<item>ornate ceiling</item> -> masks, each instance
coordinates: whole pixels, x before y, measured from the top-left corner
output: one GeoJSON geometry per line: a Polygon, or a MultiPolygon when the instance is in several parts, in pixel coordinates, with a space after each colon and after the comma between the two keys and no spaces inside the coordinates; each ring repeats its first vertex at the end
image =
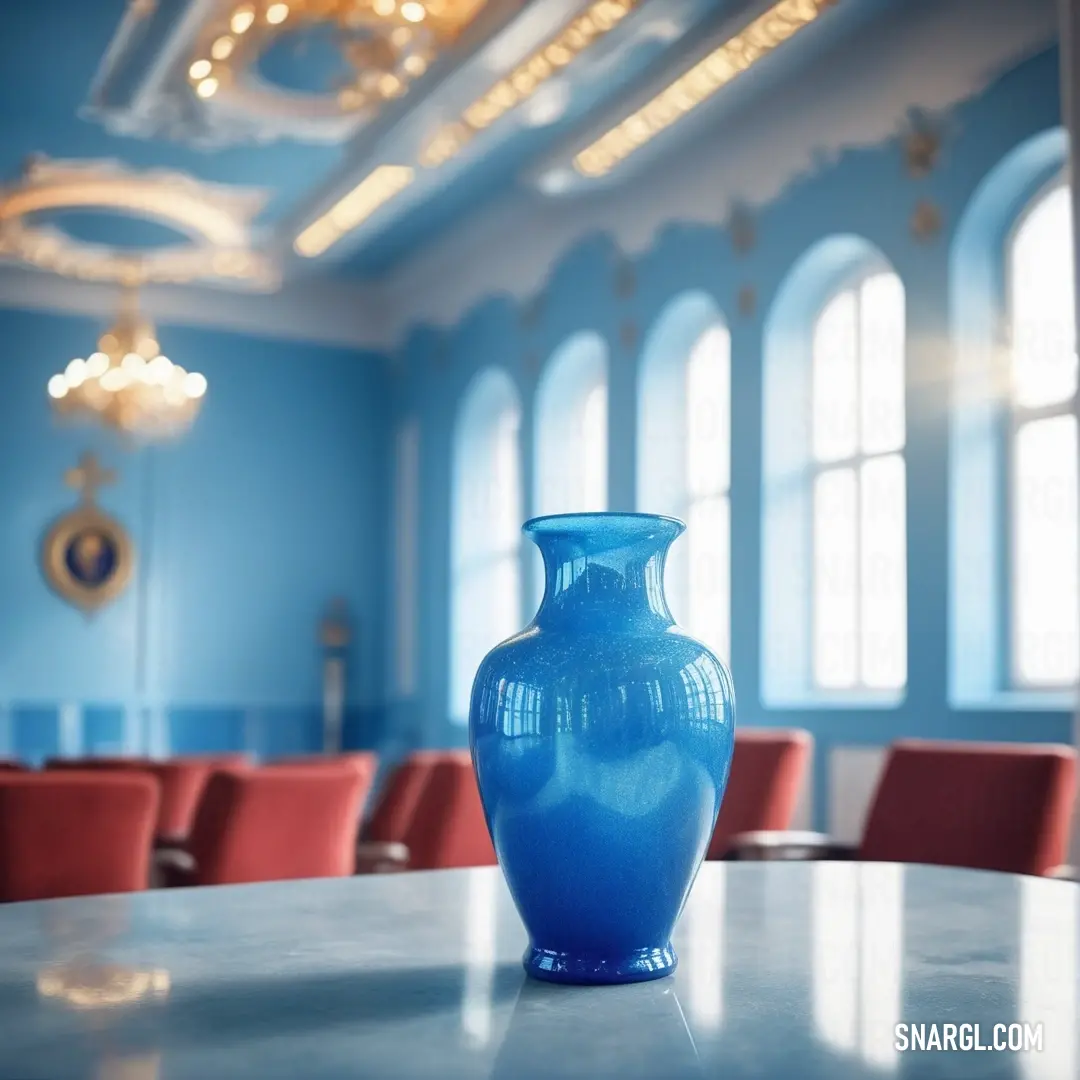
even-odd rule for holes
{"type": "Polygon", "coordinates": [[[49,5],[11,4],[0,15],[0,92],[9,104],[0,127],[0,259],[89,282],[202,282],[223,288],[272,291],[285,279],[329,272],[349,278],[378,276],[508,185],[528,185],[540,199],[589,196],[671,151],[708,114],[780,77],[791,59],[842,35],[849,23],[891,0],[222,0],[57,0],[49,5]]]}

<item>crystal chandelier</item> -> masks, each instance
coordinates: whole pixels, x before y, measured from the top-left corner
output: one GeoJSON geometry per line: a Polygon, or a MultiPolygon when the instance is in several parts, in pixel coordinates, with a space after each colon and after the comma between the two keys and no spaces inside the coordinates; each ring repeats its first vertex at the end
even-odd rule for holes
{"type": "Polygon", "coordinates": [[[46,387],[55,412],[64,417],[89,419],[145,442],[179,436],[195,421],[207,389],[207,379],[199,372],[188,372],[161,353],[152,322],[139,314],[136,289],[127,289],[124,294],[117,323],[99,338],[97,350],[85,358],[73,358],[62,373],[51,376],[46,387]]]}

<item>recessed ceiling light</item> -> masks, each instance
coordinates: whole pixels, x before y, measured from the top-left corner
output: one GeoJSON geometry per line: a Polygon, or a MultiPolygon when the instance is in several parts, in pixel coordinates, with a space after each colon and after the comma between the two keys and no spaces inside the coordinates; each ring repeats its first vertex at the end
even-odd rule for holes
{"type": "Polygon", "coordinates": [[[285,21],[289,14],[289,6],[285,3],[273,3],[266,9],[266,18],[267,22],[273,25],[278,25],[285,21]]]}
{"type": "Polygon", "coordinates": [[[522,118],[525,124],[531,127],[543,127],[554,123],[563,117],[570,102],[570,90],[565,80],[560,78],[551,81],[540,87],[522,109],[522,118]]]}
{"type": "Polygon", "coordinates": [[[221,60],[225,60],[232,54],[235,44],[234,39],[227,35],[223,35],[215,40],[211,47],[211,55],[214,59],[221,60]]]}
{"type": "Polygon", "coordinates": [[[413,23],[418,23],[423,21],[426,16],[426,11],[423,5],[417,0],[407,0],[402,4],[400,9],[402,17],[407,21],[413,23]]]}
{"type": "Polygon", "coordinates": [[[383,205],[411,184],[415,174],[411,166],[383,165],[378,167],[328,211],[305,228],[295,239],[294,248],[300,255],[311,258],[320,255],[347,233],[365,221],[383,205]]]}
{"type": "Polygon", "coordinates": [[[573,171],[567,168],[556,168],[541,174],[537,181],[537,188],[546,195],[555,196],[563,194],[572,188],[575,178],[573,171]]]}
{"type": "Polygon", "coordinates": [[[196,92],[200,97],[205,99],[209,98],[215,94],[219,86],[218,79],[211,77],[202,80],[196,87],[196,92]]]}
{"type": "Polygon", "coordinates": [[[189,70],[189,74],[192,79],[199,80],[204,78],[209,75],[212,69],[212,65],[210,61],[205,59],[199,59],[191,64],[189,70]]]}

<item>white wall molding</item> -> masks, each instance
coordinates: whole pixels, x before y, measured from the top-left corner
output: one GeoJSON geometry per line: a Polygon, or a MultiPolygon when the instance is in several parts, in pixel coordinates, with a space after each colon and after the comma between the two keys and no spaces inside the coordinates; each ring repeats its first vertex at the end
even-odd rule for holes
{"type": "MultiPolygon", "coordinates": [[[[159,324],[195,326],[286,340],[385,352],[393,342],[393,322],[388,319],[388,303],[378,287],[352,282],[307,279],[291,282],[275,293],[252,293],[193,286],[146,286],[142,298],[144,308],[159,324]]],[[[16,266],[0,267],[0,307],[84,315],[101,320],[103,326],[114,317],[119,293],[116,286],[72,280],[16,266]]]]}

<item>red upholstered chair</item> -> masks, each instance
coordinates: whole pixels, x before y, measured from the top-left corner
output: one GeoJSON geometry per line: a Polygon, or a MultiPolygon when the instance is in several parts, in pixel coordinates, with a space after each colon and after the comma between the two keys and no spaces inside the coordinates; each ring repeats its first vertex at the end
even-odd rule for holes
{"type": "Polygon", "coordinates": [[[801,789],[806,777],[812,756],[813,740],[809,732],[800,729],[782,730],[741,728],[736,730],[734,755],[727,788],[707,854],[707,859],[721,859],[726,855],[735,836],[749,832],[783,830],[789,829],[801,789]]]}
{"type": "Polygon", "coordinates": [[[386,843],[403,842],[421,796],[436,763],[445,760],[460,760],[462,752],[452,751],[418,751],[409,755],[391,774],[377,800],[372,814],[363,827],[362,837],[365,842],[386,843]]]}
{"type": "Polygon", "coordinates": [[[211,775],[214,771],[244,769],[251,763],[245,754],[179,757],[141,762],[136,766],[152,773],[158,779],[161,790],[161,802],[155,833],[158,842],[172,843],[186,839],[190,832],[199,803],[211,775]]]}
{"type": "Polygon", "coordinates": [[[356,769],[365,780],[362,805],[366,802],[377,773],[379,758],[375,752],[367,751],[350,751],[331,754],[296,755],[275,759],[269,764],[276,765],[292,765],[313,766],[345,764],[356,769]]]}
{"type": "Polygon", "coordinates": [[[496,865],[497,860],[488,829],[471,760],[466,753],[446,757],[433,764],[404,837],[404,842],[409,851],[408,868],[412,870],[496,865]]]}
{"type": "Polygon", "coordinates": [[[1002,744],[905,740],[892,744],[870,809],[858,855],[863,860],[933,864],[1042,875],[1065,862],[1075,795],[1077,752],[1070,747],[1041,744],[1002,744]]]}
{"type": "Polygon", "coordinates": [[[149,775],[68,771],[58,772],[0,774],[0,900],[9,901],[136,891],[148,887],[151,846],[159,799],[157,782],[149,775]]]}
{"type": "Polygon", "coordinates": [[[20,761],[9,759],[0,759],[0,771],[7,772],[21,772],[28,771],[28,766],[20,761]]]}
{"type": "Polygon", "coordinates": [[[149,772],[156,777],[160,785],[159,817],[155,829],[155,839],[160,842],[174,843],[187,837],[202,793],[212,772],[219,769],[237,769],[250,767],[250,760],[245,753],[183,756],[159,760],[142,757],[103,756],[66,759],[56,758],[47,760],[46,768],[52,770],[132,770],[149,772]]]}
{"type": "Polygon", "coordinates": [[[366,781],[359,771],[351,764],[315,766],[285,765],[248,770],[218,771],[211,776],[197,811],[186,848],[194,863],[192,871],[170,874],[171,884],[222,884],[350,875],[354,871],[356,824],[366,781]]]}

